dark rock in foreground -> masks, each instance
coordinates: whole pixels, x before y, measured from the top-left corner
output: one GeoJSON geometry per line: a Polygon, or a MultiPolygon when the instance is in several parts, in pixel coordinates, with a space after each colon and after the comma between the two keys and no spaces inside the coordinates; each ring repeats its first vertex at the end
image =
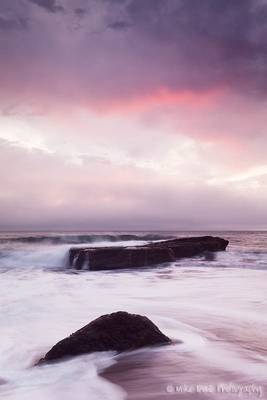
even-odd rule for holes
{"type": "Polygon", "coordinates": [[[155,243],[151,243],[141,246],[119,247],[105,247],[73,248],[69,250],[69,264],[76,269],[104,270],[130,268],[137,268],[154,265],[167,262],[171,262],[184,257],[192,257],[207,251],[212,252],[225,250],[229,242],[223,238],[208,236],[196,237],[176,239],[167,240],[155,243]]]}
{"type": "Polygon", "coordinates": [[[69,357],[93,352],[106,351],[113,351],[122,352],[137,349],[148,346],[161,345],[171,343],[171,340],[160,331],[147,317],[120,311],[99,317],[73,334],[57,343],[45,356],[38,364],[42,364],[46,362],[58,360],[64,357],[69,357]]]}

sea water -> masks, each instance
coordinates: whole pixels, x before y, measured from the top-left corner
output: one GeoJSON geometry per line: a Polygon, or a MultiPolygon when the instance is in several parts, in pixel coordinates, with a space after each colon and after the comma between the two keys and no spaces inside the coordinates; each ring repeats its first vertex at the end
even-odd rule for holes
{"type": "Polygon", "coordinates": [[[45,233],[41,232],[25,233],[0,233],[0,399],[17,400],[154,399],[210,399],[267,398],[267,232],[220,232],[94,233],[45,233]],[[173,345],[150,349],[144,349],[124,355],[118,355],[112,352],[89,354],[53,364],[34,367],[35,362],[57,342],[101,315],[120,310],[146,315],[167,335],[175,341],[173,345]],[[75,271],[69,268],[67,262],[69,249],[74,246],[107,246],[136,245],[166,238],[204,235],[209,234],[220,236],[230,241],[227,251],[186,259],[155,267],[135,270],[105,271],[75,271]],[[175,343],[176,339],[182,340],[182,344],[175,343]]]}

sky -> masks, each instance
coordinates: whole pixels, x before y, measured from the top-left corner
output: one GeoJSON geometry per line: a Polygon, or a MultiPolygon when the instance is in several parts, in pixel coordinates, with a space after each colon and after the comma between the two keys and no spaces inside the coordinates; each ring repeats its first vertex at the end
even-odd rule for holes
{"type": "Polygon", "coordinates": [[[0,0],[0,230],[218,230],[267,229],[267,0],[7,0],[0,0]]]}

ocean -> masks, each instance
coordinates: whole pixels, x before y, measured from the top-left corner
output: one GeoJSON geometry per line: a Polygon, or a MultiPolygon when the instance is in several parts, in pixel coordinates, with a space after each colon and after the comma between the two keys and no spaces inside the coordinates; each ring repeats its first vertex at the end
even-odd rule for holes
{"type": "Polygon", "coordinates": [[[267,232],[248,232],[64,232],[0,233],[0,398],[6,400],[115,400],[128,399],[135,400],[200,399],[267,399],[267,232]],[[146,315],[167,335],[174,340],[174,344],[158,348],[149,348],[118,355],[112,352],[91,354],[35,368],[34,363],[57,342],[101,315],[120,310],[146,315]],[[137,270],[101,271],[74,271],[68,267],[68,251],[72,246],[91,245],[98,246],[135,245],[172,237],[208,235],[221,236],[230,241],[227,251],[181,260],[152,268],[137,270]],[[182,339],[182,344],[175,343],[175,339],[182,339]]]}

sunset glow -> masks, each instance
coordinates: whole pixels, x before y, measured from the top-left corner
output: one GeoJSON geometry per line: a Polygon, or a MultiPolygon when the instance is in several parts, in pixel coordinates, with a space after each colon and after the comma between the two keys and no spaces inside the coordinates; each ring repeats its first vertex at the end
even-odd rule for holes
{"type": "Polygon", "coordinates": [[[267,4],[261,0],[224,3],[223,11],[219,2],[210,7],[208,2],[170,1],[168,7],[162,7],[163,0],[147,0],[99,1],[13,0],[2,0],[0,5],[1,113],[0,119],[1,183],[0,205],[2,229],[142,229],[267,229],[267,181],[266,44],[267,26],[260,17],[266,10],[267,4]],[[249,19],[249,27],[244,23],[249,19]]]}

